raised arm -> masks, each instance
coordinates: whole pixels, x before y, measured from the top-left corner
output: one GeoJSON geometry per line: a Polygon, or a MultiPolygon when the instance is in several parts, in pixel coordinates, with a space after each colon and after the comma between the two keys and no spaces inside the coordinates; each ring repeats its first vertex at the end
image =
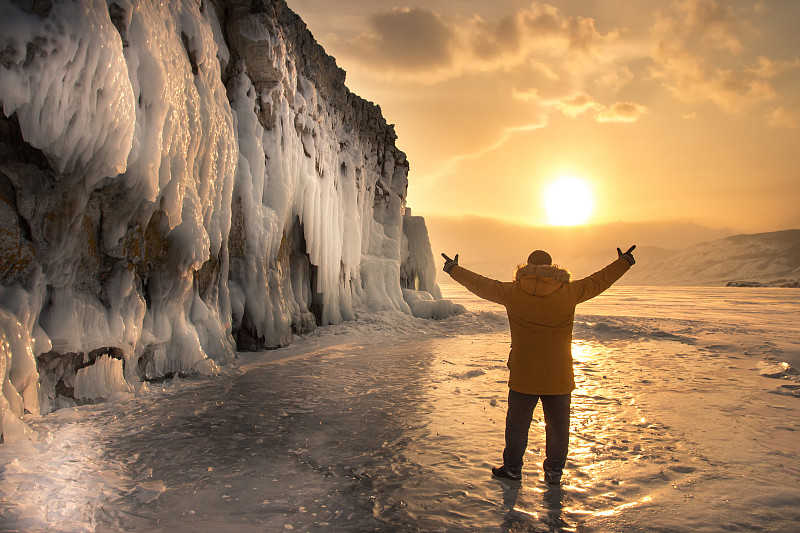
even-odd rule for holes
{"type": "Polygon", "coordinates": [[[577,303],[581,303],[598,295],[607,289],[627,272],[635,262],[632,253],[636,246],[634,245],[629,248],[626,252],[622,252],[620,248],[617,248],[618,255],[618,259],[599,271],[585,278],[571,283],[576,290],[577,303]]]}
{"type": "Polygon", "coordinates": [[[452,259],[442,252],[442,255],[445,259],[443,270],[447,273],[457,282],[474,294],[482,298],[502,305],[504,304],[503,291],[503,283],[480,275],[458,265],[458,254],[452,259]]]}

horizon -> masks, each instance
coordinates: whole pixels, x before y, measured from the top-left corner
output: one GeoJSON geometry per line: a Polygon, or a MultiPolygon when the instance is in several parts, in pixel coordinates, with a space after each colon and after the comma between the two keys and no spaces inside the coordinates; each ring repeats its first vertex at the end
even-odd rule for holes
{"type": "MultiPolygon", "coordinates": [[[[502,279],[510,279],[513,270],[526,260],[529,253],[535,249],[544,249],[550,253],[555,263],[563,266],[579,277],[590,274],[616,257],[616,247],[626,248],[636,243],[635,257],[639,263],[655,262],[685,248],[739,234],[728,228],[711,228],[687,222],[671,223],[630,223],[618,221],[605,224],[573,226],[539,227],[518,225],[483,217],[451,217],[434,216],[425,218],[434,258],[438,266],[441,251],[452,256],[459,252],[461,262],[485,275],[502,279]],[[505,235],[507,239],[500,239],[497,235],[505,235]]],[[[411,215],[416,216],[412,208],[411,215]]]]}
{"type": "MultiPolygon", "coordinates": [[[[552,256],[554,264],[566,269],[576,278],[588,276],[615,259],[617,246],[624,249],[635,243],[634,255],[638,265],[633,272],[620,280],[620,285],[704,285],[743,281],[779,285],[797,280],[798,257],[794,250],[800,237],[800,228],[746,234],[733,232],[730,228],[716,229],[686,222],[675,224],[643,224],[616,222],[600,225],[548,227],[519,226],[479,217],[433,217],[431,223],[427,225],[434,258],[439,264],[441,251],[453,257],[458,252],[460,264],[483,275],[500,280],[511,280],[516,268],[525,262],[529,253],[536,249],[544,249],[552,256]],[[776,253],[777,263],[771,268],[763,269],[764,254],[776,253]]],[[[448,277],[437,271],[437,281],[447,283],[448,277]]]]}
{"type": "Polygon", "coordinates": [[[288,0],[289,7],[301,16],[316,39],[347,74],[346,84],[354,93],[379,105],[387,121],[395,126],[398,147],[406,152],[410,165],[407,206],[434,225],[440,219],[477,217],[524,228],[601,227],[618,223],[671,226],[677,240],[688,223],[714,234],[762,233],[800,227],[800,212],[794,207],[800,194],[800,156],[794,148],[800,141],[800,102],[794,95],[800,87],[800,45],[789,22],[800,16],[800,4],[776,4],[739,0],[722,4],[709,0],[589,4],[564,0],[546,3],[512,0],[500,6],[471,1],[436,0],[421,6],[390,2],[288,0]],[[542,201],[555,181],[566,178],[578,181],[589,190],[585,207],[576,208],[569,199],[542,201]],[[552,210],[576,209],[566,217],[556,218],[552,210]]]}

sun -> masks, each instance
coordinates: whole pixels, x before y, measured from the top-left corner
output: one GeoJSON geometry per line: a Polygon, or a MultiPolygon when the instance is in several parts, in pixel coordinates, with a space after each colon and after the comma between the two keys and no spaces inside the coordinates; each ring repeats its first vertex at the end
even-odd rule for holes
{"type": "Polygon", "coordinates": [[[564,176],[556,179],[547,186],[543,200],[549,224],[560,226],[568,226],[582,224],[589,220],[594,208],[594,196],[591,188],[585,180],[572,176],[564,176]]]}

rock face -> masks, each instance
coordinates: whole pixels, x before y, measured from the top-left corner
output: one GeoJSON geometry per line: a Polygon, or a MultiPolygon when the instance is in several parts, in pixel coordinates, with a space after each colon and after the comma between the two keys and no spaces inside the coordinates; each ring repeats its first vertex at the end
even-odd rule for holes
{"type": "Polygon", "coordinates": [[[401,273],[414,276],[416,286],[436,292],[435,273],[418,252],[428,244],[424,224],[405,236],[402,228],[409,166],[379,108],[351,93],[344,84],[345,75],[282,0],[131,2],[21,0],[0,5],[0,236],[0,332],[25,339],[0,351],[0,376],[5,376],[0,405],[5,439],[24,434],[18,423],[23,412],[48,412],[75,388],[109,394],[142,380],[193,372],[212,374],[239,349],[255,350],[286,345],[296,333],[355,318],[358,310],[391,309],[411,313],[401,290],[401,273]],[[95,361],[103,361],[103,370],[91,368],[95,361]]]}

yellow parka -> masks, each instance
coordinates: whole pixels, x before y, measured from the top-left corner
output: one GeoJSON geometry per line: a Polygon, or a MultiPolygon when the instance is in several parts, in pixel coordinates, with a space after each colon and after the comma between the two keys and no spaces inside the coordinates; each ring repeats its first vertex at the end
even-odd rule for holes
{"type": "Polygon", "coordinates": [[[508,385],[512,390],[523,393],[541,395],[569,394],[575,388],[571,349],[573,323],[576,305],[596,296],[604,291],[628,271],[631,265],[626,259],[621,257],[608,266],[586,278],[575,281],[571,280],[569,272],[555,265],[526,265],[519,268],[513,282],[501,282],[477,274],[457,265],[450,270],[451,277],[477,296],[505,306],[510,324],[512,346],[508,361],[510,372],[508,385]]]}

